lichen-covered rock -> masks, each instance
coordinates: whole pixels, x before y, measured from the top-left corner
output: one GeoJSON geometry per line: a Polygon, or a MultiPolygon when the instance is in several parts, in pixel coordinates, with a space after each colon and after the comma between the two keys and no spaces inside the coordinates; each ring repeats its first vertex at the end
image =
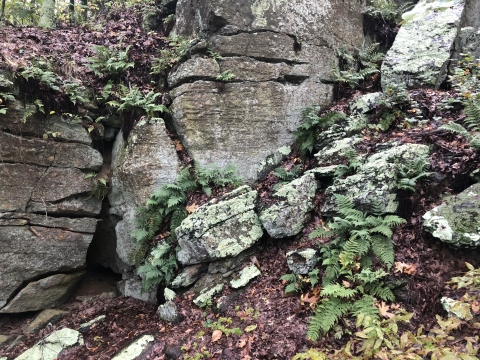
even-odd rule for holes
{"type": "Polygon", "coordinates": [[[328,165],[334,163],[339,163],[346,160],[346,155],[348,151],[354,148],[354,145],[362,141],[362,139],[358,137],[353,137],[349,138],[345,138],[338,140],[336,140],[316,154],[317,161],[320,166],[328,165]]]}
{"type": "Polygon", "coordinates": [[[274,197],[282,200],[277,203],[262,211],[259,216],[263,226],[270,236],[274,238],[282,238],[297,235],[302,229],[309,217],[309,213],[313,208],[313,201],[317,187],[317,183],[314,174],[307,174],[283,186],[274,193],[274,197]]]}
{"type": "Polygon", "coordinates": [[[353,100],[352,101],[349,106],[351,116],[352,115],[358,115],[365,114],[375,109],[379,100],[383,97],[381,92],[376,92],[374,93],[369,93],[358,97],[353,100]]]}
{"type": "Polygon", "coordinates": [[[412,161],[418,157],[427,156],[429,152],[428,146],[416,144],[407,144],[399,146],[394,146],[389,149],[379,152],[367,158],[363,164],[357,170],[356,174],[343,178],[336,178],[332,186],[328,187],[325,193],[327,199],[322,209],[322,213],[328,216],[334,214],[336,210],[335,194],[345,195],[353,200],[356,207],[360,210],[367,212],[371,211],[372,200],[376,200],[381,207],[382,212],[389,213],[396,213],[398,206],[398,202],[396,198],[397,186],[397,175],[400,164],[405,164],[412,161]]]}
{"type": "Polygon", "coordinates": [[[260,222],[254,210],[257,193],[248,186],[243,186],[217,199],[214,199],[196,209],[191,215],[187,217],[175,231],[177,236],[180,249],[177,254],[178,260],[184,265],[189,265],[224,258],[228,256],[235,256],[244,250],[252,246],[263,234],[260,222]]]}
{"type": "Polygon", "coordinates": [[[312,271],[316,265],[318,261],[317,253],[315,249],[307,248],[306,249],[298,250],[291,251],[286,254],[287,260],[287,264],[291,272],[295,274],[300,274],[305,275],[312,271]]]}
{"type": "Polygon", "coordinates": [[[194,304],[200,307],[202,307],[209,303],[208,302],[212,300],[213,296],[219,293],[223,290],[224,284],[219,284],[212,287],[201,290],[199,295],[193,300],[194,304]]]}
{"type": "Polygon", "coordinates": [[[444,242],[457,247],[480,247],[480,184],[474,184],[459,194],[448,198],[444,203],[427,212],[423,217],[423,227],[436,238],[444,242]]]}
{"type": "Polygon", "coordinates": [[[25,287],[4,307],[0,311],[0,313],[18,313],[30,311],[36,311],[59,306],[71,297],[79,282],[86,272],[82,271],[71,274],[56,274],[40,280],[31,282],[25,287]]]}
{"type": "Polygon", "coordinates": [[[293,132],[301,122],[301,109],[311,105],[324,106],[330,103],[333,97],[333,85],[322,80],[331,79],[330,70],[338,61],[333,50],[340,43],[359,47],[362,42],[362,14],[363,4],[356,2],[347,3],[339,0],[313,2],[305,0],[281,1],[248,0],[241,3],[199,0],[190,1],[178,0],[176,12],[176,33],[189,38],[204,38],[204,49],[208,48],[222,56],[218,61],[221,72],[230,71],[235,77],[233,81],[225,84],[214,81],[199,80],[189,84],[182,84],[171,91],[173,102],[171,109],[174,124],[187,150],[194,160],[204,164],[214,162],[223,167],[232,161],[238,165],[240,175],[247,181],[254,181],[264,175],[261,163],[278,149],[293,142],[293,132]],[[205,118],[210,126],[205,126],[205,118]]]}
{"type": "Polygon", "coordinates": [[[25,333],[37,333],[49,324],[54,324],[70,313],[69,312],[56,309],[47,309],[42,311],[37,315],[35,317],[33,321],[27,325],[26,330],[25,328],[25,333]]]}
{"type": "Polygon", "coordinates": [[[141,359],[143,354],[147,352],[154,343],[154,336],[146,334],[148,335],[143,335],[129,345],[112,358],[112,360],[132,360],[141,359]]]}
{"type": "Polygon", "coordinates": [[[168,77],[168,83],[170,87],[174,87],[186,82],[198,80],[215,80],[218,75],[220,75],[220,68],[218,63],[215,59],[209,58],[205,58],[197,57],[188,60],[180,65],[177,70],[168,77]]]}
{"type": "Polygon", "coordinates": [[[200,277],[201,273],[207,270],[207,264],[199,264],[190,266],[184,268],[180,274],[178,274],[172,282],[170,286],[173,288],[186,287],[194,283],[200,277]]]}
{"type": "Polygon", "coordinates": [[[339,165],[330,165],[328,166],[320,167],[309,170],[304,173],[306,174],[310,174],[310,173],[314,174],[316,179],[319,179],[327,177],[333,177],[339,165]]]}
{"type": "Polygon", "coordinates": [[[106,316],[105,315],[101,315],[87,322],[80,324],[77,330],[81,333],[85,333],[91,330],[94,325],[105,321],[106,316]]]}
{"type": "Polygon", "coordinates": [[[242,269],[239,274],[238,277],[230,281],[230,283],[231,287],[235,289],[246,286],[250,281],[261,274],[260,270],[254,265],[249,265],[242,269]]]}
{"type": "Polygon", "coordinates": [[[111,204],[110,213],[117,216],[121,219],[116,225],[117,247],[118,256],[124,263],[132,265],[131,251],[135,249],[135,243],[130,233],[135,229],[134,221],[136,208],[144,206],[150,195],[162,185],[175,182],[180,165],[173,142],[168,137],[163,119],[143,119],[135,125],[129,135],[128,142],[124,141],[122,132],[118,134],[114,145],[112,157],[112,188],[109,198],[111,204]]]}
{"type": "Polygon", "coordinates": [[[260,164],[257,170],[257,177],[260,179],[267,175],[272,169],[283,161],[291,152],[291,146],[283,146],[275,151],[264,159],[260,164]]]}
{"type": "Polygon", "coordinates": [[[421,87],[421,86],[438,88],[447,77],[447,68],[465,5],[465,0],[452,0],[448,2],[421,0],[411,11],[403,15],[405,22],[401,27],[396,37],[393,45],[387,53],[382,64],[381,73],[382,88],[385,90],[388,86],[403,84],[409,88],[421,87]]]}
{"type": "Polygon", "coordinates": [[[82,335],[77,331],[68,328],[64,328],[54,332],[40,341],[34,346],[26,351],[16,358],[16,360],[55,360],[61,352],[66,349],[75,346],[80,346],[84,344],[82,335]]]}
{"type": "Polygon", "coordinates": [[[147,302],[157,304],[157,298],[156,289],[151,289],[146,292],[142,292],[142,279],[137,275],[133,273],[129,272],[130,273],[122,273],[122,280],[118,282],[118,288],[121,294],[126,297],[131,297],[147,302]]]}

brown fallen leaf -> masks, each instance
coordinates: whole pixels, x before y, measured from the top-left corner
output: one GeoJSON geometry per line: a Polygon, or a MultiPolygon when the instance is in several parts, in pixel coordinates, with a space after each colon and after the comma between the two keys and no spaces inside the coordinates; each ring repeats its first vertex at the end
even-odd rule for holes
{"type": "Polygon", "coordinates": [[[189,214],[196,210],[199,206],[195,203],[191,204],[193,205],[186,206],[186,209],[189,214]]]}
{"type": "Polygon", "coordinates": [[[213,331],[212,335],[211,342],[214,342],[220,339],[222,335],[222,331],[220,330],[216,330],[214,331],[213,331]]]}
{"type": "Polygon", "coordinates": [[[471,308],[474,314],[478,313],[480,310],[480,303],[477,301],[476,301],[471,304],[471,308]]]}
{"type": "Polygon", "coordinates": [[[391,318],[395,316],[393,313],[389,313],[388,310],[390,310],[390,306],[386,304],[386,303],[382,301],[379,305],[377,302],[376,306],[379,310],[380,315],[386,318],[391,318]]]}
{"type": "Polygon", "coordinates": [[[311,307],[314,307],[318,301],[320,297],[312,295],[313,296],[309,297],[308,293],[304,295],[301,295],[301,301],[302,305],[305,303],[309,303],[310,308],[311,307]]]}
{"type": "Polygon", "coordinates": [[[395,272],[405,273],[410,275],[416,272],[416,266],[413,264],[406,263],[400,262],[395,262],[395,272]]]}

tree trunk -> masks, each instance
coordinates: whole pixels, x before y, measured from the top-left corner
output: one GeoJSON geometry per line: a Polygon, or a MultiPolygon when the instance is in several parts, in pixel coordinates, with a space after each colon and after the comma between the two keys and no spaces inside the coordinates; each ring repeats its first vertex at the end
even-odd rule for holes
{"type": "Polygon", "coordinates": [[[87,20],[88,6],[87,8],[88,2],[88,0],[81,0],[81,4],[83,9],[82,17],[85,22],[87,20]]]}
{"type": "Polygon", "coordinates": [[[2,0],[2,3],[0,13],[0,21],[3,21],[5,13],[5,6],[6,0],[2,0]]]}
{"type": "Polygon", "coordinates": [[[46,28],[55,28],[55,0],[43,0],[42,7],[41,7],[39,23],[39,27],[46,28]]]}

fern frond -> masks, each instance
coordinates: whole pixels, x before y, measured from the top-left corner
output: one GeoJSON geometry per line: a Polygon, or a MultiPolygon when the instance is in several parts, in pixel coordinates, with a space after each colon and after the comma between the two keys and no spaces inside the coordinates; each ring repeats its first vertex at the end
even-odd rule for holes
{"type": "Polygon", "coordinates": [[[458,134],[463,136],[463,137],[469,141],[471,141],[473,137],[464,127],[459,124],[452,122],[449,123],[444,125],[439,128],[442,129],[450,131],[458,134]]]}
{"type": "Polygon", "coordinates": [[[476,131],[480,130],[480,100],[478,99],[473,99],[469,101],[468,101],[466,106],[464,110],[466,117],[464,121],[468,129],[472,131],[476,131]]]}
{"type": "Polygon", "coordinates": [[[179,227],[181,223],[187,216],[187,212],[183,206],[181,207],[177,207],[173,212],[171,216],[170,223],[170,232],[172,237],[173,235],[173,238],[176,238],[176,234],[175,229],[179,227]]]}
{"type": "Polygon", "coordinates": [[[333,297],[344,298],[348,299],[352,298],[357,294],[357,290],[356,289],[352,289],[346,288],[343,286],[339,284],[330,284],[332,285],[328,285],[323,288],[320,294],[322,296],[328,296],[333,297]]]}
{"type": "Polygon", "coordinates": [[[385,226],[393,227],[406,223],[406,220],[398,216],[394,215],[388,215],[383,218],[383,224],[387,225],[385,226]]]}
{"type": "Polygon", "coordinates": [[[389,288],[384,286],[381,282],[377,281],[377,282],[368,283],[364,285],[365,294],[366,293],[373,296],[385,301],[394,301],[395,297],[393,293],[389,288]]]}
{"type": "Polygon", "coordinates": [[[313,341],[317,341],[321,334],[325,334],[337,323],[340,318],[350,311],[352,306],[350,302],[335,298],[329,298],[323,300],[317,307],[314,314],[310,319],[307,332],[307,337],[313,341]]]}
{"type": "Polygon", "coordinates": [[[352,308],[352,314],[357,317],[362,315],[363,317],[368,316],[373,319],[379,319],[379,312],[378,308],[374,305],[375,301],[374,297],[369,295],[365,295],[353,303],[352,308]]]}
{"type": "Polygon", "coordinates": [[[355,237],[357,238],[350,237],[350,239],[346,242],[344,247],[342,253],[346,253],[351,254],[351,258],[358,257],[362,257],[367,254],[370,249],[370,243],[369,238],[371,237],[355,237]]]}
{"type": "Polygon", "coordinates": [[[371,241],[372,250],[375,256],[382,262],[387,265],[388,269],[390,269],[394,262],[394,250],[392,241],[390,239],[383,236],[372,236],[371,241]]]}
{"type": "Polygon", "coordinates": [[[382,225],[375,227],[369,230],[370,233],[378,233],[383,235],[388,238],[392,238],[390,237],[394,234],[393,233],[389,226],[385,225],[382,224],[382,225]]]}

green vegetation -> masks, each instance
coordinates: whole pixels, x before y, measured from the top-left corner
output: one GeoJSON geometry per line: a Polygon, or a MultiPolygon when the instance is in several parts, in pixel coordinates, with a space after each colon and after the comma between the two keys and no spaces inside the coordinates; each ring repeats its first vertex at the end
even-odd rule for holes
{"type": "Polygon", "coordinates": [[[319,227],[311,233],[310,238],[335,237],[330,243],[321,247],[321,257],[326,268],[322,283],[322,289],[319,295],[324,298],[318,303],[315,313],[310,322],[307,336],[314,341],[318,339],[321,333],[326,333],[337,323],[340,318],[349,313],[355,316],[367,315],[378,320],[379,315],[378,308],[374,306],[376,298],[386,301],[394,300],[393,294],[383,281],[387,274],[382,268],[373,269],[374,259],[389,270],[394,261],[394,253],[392,241],[392,228],[406,221],[396,215],[381,215],[378,204],[373,203],[372,216],[355,209],[352,201],[345,196],[335,195],[339,213],[325,228],[319,227]]]}
{"type": "Polygon", "coordinates": [[[403,190],[415,191],[415,188],[419,179],[429,176],[431,172],[424,171],[430,167],[430,163],[426,155],[424,155],[414,159],[412,159],[404,163],[400,164],[397,173],[397,188],[403,190]]]}
{"type": "Polygon", "coordinates": [[[302,124],[295,130],[294,135],[298,148],[302,156],[304,157],[308,154],[312,153],[317,137],[320,132],[337,121],[346,119],[345,113],[337,112],[331,112],[321,117],[317,116],[317,111],[313,106],[302,109],[302,124]]]}
{"type": "Polygon", "coordinates": [[[190,41],[188,39],[178,36],[170,36],[168,39],[170,49],[164,49],[160,51],[160,57],[154,60],[152,64],[151,70],[151,74],[163,75],[172,67],[176,64],[185,59],[186,59],[188,46],[190,41]]]}
{"type": "Polygon", "coordinates": [[[241,182],[236,173],[236,167],[232,165],[228,166],[223,170],[214,165],[208,165],[204,167],[197,165],[193,174],[191,167],[184,168],[179,174],[175,183],[164,185],[152,195],[144,207],[137,210],[136,224],[138,228],[131,234],[136,242],[136,252],[134,256],[136,265],[145,277],[142,287],[144,291],[159,284],[168,285],[174,270],[177,266],[175,258],[173,245],[176,239],[175,230],[186,217],[187,193],[201,188],[207,194],[211,194],[211,187],[239,186],[241,182]],[[144,260],[149,250],[154,244],[155,238],[159,231],[165,227],[169,229],[169,235],[147,258],[143,266],[139,267],[144,260]]]}
{"type": "Polygon", "coordinates": [[[344,154],[347,159],[347,164],[340,164],[335,171],[334,176],[342,177],[344,176],[348,176],[354,174],[356,170],[360,167],[362,163],[360,158],[354,148],[349,147],[345,152],[345,154],[344,154]]]}
{"type": "Polygon", "coordinates": [[[226,82],[233,80],[235,77],[235,76],[230,70],[226,70],[216,77],[216,79],[217,81],[226,82]]]}
{"type": "Polygon", "coordinates": [[[401,17],[403,13],[407,11],[412,7],[412,3],[408,2],[401,5],[399,5],[393,0],[368,0],[364,13],[374,18],[381,19],[385,22],[391,23],[395,24],[401,21],[401,17]]]}
{"type": "Polygon", "coordinates": [[[301,174],[301,170],[302,166],[300,165],[295,165],[291,170],[287,170],[283,167],[279,167],[275,169],[274,168],[273,175],[274,175],[280,179],[279,183],[274,185],[273,189],[275,190],[282,186],[283,185],[288,183],[294,180],[300,176],[301,174]]]}
{"type": "Polygon", "coordinates": [[[232,335],[236,335],[238,336],[242,335],[242,331],[241,329],[237,327],[233,328],[226,327],[232,323],[232,319],[230,318],[221,317],[215,322],[213,322],[209,319],[205,322],[203,326],[206,328],[210,328],[213,330],[217,330],[221,331],[221,333],[228,337],[232,335]]]}
{"type": "Polygon", "coordinates": [[[88,66],[97,76],[101,77],[110,76],[115,78],[119,76],[128,69],[134,67],[134,62],[129,62],[128,53],[130,46],[128,46],[124,49],[118,48],[118,49],[101,46],[95,46],[94,48],[95,56],[87,59],[89,62],[88,66]]]}
{"type": "Polygon", "coordinates": [[[379,126],[381,130],[386,131],[396,122],[405,119],[405,109],[413,104],[413,102],[410,96],[404,87],[397,85],[391,85],[385,89],[380,100],[378,101],[376,115],[379,119],[379,126]]]}
{"type": "Polygon", "coordinates": [[[108,104],[114,107],[119,111],[125,114],[132,118],[138,118],[140,115],[145,114],[150,117],[154,117],[159,113],[168,112],[168,109],[164,105],[155,103],[157,97],[161,95],[160,93],[154,93],[153,91],[143,94],[139,88],[135,86],[128,87],[120,83],[118,95],[119,101],[113,100],[108,102],[108,104]]]}
{"type": "Polygon", "coordinates": [[[296,292],[301,292],[308,283],[313,288],[319,281],[319,269],[314,269],[305,276],[297,274],[286,274],[281,277],[280,280],[284,281],[288,284],[285,289],[285,293],[296,292]]]}
{"type": "Polygon", "coordinates": [[[337,50],[337,55],[340,60],[340,66],[335,66],[332,70],[332,75],[335,82],[341,85],[347,85],[351,88],[356,88],[361,87],[361,83],[371,76],[379,72],[381,61],[383,60],[384,54],[377,51],[379,44],[375,43],[370,46],[360,49],[358,48],[351,51],[345,46],[337,50]]]}

